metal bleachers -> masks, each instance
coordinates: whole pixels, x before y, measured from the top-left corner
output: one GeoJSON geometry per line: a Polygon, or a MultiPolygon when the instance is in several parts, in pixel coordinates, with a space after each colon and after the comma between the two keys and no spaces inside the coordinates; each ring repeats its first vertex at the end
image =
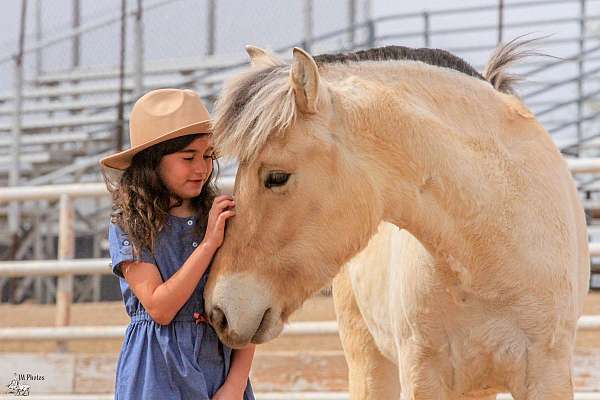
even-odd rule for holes
{"type": "MultiPolygon", "coordinates": [[[[97,182],[102,180],[96,163],[102,156],[115,151],[116,136],[123,125],[124,142],[127,143],[127,115],[132,104],[143,91],[161,87],[186,87],[196,89],[210,105],[216,97],[224,79],[248,64],[242,48],[235,56],[220,54],[143,62],[135,58],[125,64],[123,86],[119,81],[121,70],[115,65],[83,65],[75,68],[43,71],[26,77],[19,97],[15,89],[0,91],[0,184],[6,187],[13,160],[13,138],[17,97],[23,99],[20,109],[20,185],[42,185],[79,182],[97,182]],[[119,121],[119,92],[123,94],[123,119],[119,121]]],[[[552,55],[553,46],[560,46],[560,58],[533,58],[516,67],[516,72],[527,78],[518,90],[524,101],[535,113],[553,136],[558,146],[570,157],[598,157],[600,153],[600,138],[596,126],[598,113],[595,108],[595,100],[600,92],[597,88],[600,56],[600,40],[593,29],[585,29],[585,25],[600,20],[600,16],[582,7],[579,17],[542,21],[535,12],[548,5],[569,4],[571,8],[580,6],[580,0],[544,0],[535,2],[518,1],[505,5],[505,12],[528,7],[533,9],[528,21],[487,24],[476,23],[475,13],[496,11],[496,5],[456,8],[376,17],[299,41],[291,40],[288,45],[275,49],[283,58],[289,57],[292,46],[302,46],[314,53],[341,51],[391,44],[435,47],[436,38],[453,37],[456,45],[448,49],[482,69],[482,63],[497,45],[496,41],[476,42],[467,35],[497,33],[505,38],[513,38],[525,25],[537,33],[553,25],[573,26],[579,34],[544,38],[535,46],[552,55]],[[435,21],[453,15],[475,22],[473,26],[437,27],[435,21]]],[[[35,214],[54,215],[57,211],[57,204],[23,203],[21,209],[24,217],[20,232],[16,236],[6,228],[10,209],[4,205],[0,209],[0,244],[6,256],[11,246],[17,249],[23,245],[13,241],[24,240],[25,225],[30,225],[35,214]]],[[[577,173],[577,180],[585,206],[600,209],[600,197],[595,172],[577,173]]],[[[29,56],[45,44],[71,40],[87,29],[82,28],[46,39],[29,47],[24,55],[29,56]]],[[[103,202],[90,206],[81,206],[78,212],[82,219],[94,214],[90,221],[102,220],[102,213],[108,213],[109,203],[103,202]]],[[[103,224],[81,224],[79,234],[95,235],[99,238],[105,233],[103,224]]],[[[115,23],[119,20],[103,18],[90,24],[90,29],[115,23]]],[[[167,2],[157,2],[147,8],[168,6],[167,2]]],[[[0,63],[10,63],[12,58],[0,56],[0,63]]],[[[234,173],[235,166],[225,166],[228,174],[234,173]]],[[[42,254],[42,258],[51,258],[52,254],[42,254]]],[[[47,231],[52,233],[56,229],[48,226],[47,231]]],[[[97,248],[95,252],[100,253],[106,249],[97,248]]],[[[586,0],[588,5],[599,1],[586,0]]]]}

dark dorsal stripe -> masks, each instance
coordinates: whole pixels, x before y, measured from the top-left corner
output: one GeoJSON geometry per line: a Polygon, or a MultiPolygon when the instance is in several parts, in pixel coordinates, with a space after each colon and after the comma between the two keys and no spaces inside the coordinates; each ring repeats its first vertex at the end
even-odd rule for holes
{"type": "Polygon", "coordinates": [[[432,65],[453,69],[474,77],[485,80],[483,76],[469,64],[465,61],[447,51],[439,49],[421,48],[414,49],[402,46],[387,46],[349,53],[326,54],[315,56],[314,59],[318,66],[333,63],[343,63],[367,61],[406,60],[420,61],[432,65]]]}

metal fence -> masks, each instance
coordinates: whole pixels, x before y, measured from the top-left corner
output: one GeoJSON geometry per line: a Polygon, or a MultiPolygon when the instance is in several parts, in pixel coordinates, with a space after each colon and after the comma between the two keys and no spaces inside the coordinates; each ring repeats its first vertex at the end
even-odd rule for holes
{"type": "MultiPolygon", "coordinates": [[[[81,183],[77,184],[11,188],[0,189],[0,203],[16,201],[59,200],[58,243],[58,256],[56,260],[32,260],[0,262],[0,279],[15,277],[42,276],[57,276],[56,301],[57,312],[54,326],[64,329],[50,328],[10,328],[0,329],[0,340],[18,339],[23,340],[38,340],[46,338],[65,339],[73,339],[94,337],[99,338],[118,336],[122,335],[123,329],[105,327],[67,328],[70,324],[70,309],[73,298],[73,277],[78,274],[89,275],[107,274],[111,273],[109,258],[74,259],[75,229],[73,199],[84,197],[106,197],[108,193],[103,183],[81,183]]],[[[600,172],[600,159],[576,159],[568,161],[572,173],[600,172]]],[[[293,326],[287,330],[301,334],[331,332],[332,325],[320,323],[304,325],[300,323],[293,326]]],[[[581,319],[579,329],[600,329],[600,316],[588,316],[581,319]]],[[[234,179],[224,178],[217,182],[222,191],[230,193],[234,186],[234,179]]],[[[600,242],[592,242],[589,247],[592,257],[600,257],[600,242]]]]}
{"type": "MultiPolygon", "coordinates": [[[[323,2],[304,0],[277,3],[257,1],[244,17],[223,9],[228,3],[211,0],[112,0],[87,11],[75,0],[70,3],[72,10],[54,10],[47,2],[29,0],[29,23],[36,21],[33,35],[23,35],[21,50],[0,56],[0,66],[12,76],[11,90],[0,92],[0,172],[0,184],[17,187],[75,182],[98,182],[98,159],[127,143],[127,113],[137,97],[146,90],[167,86],[195,88],[210,103],[217,95],[225,78],[248,64],[241,43],[262,38],[250,32],[262,32],[272,49],[286,59],[292,46],[302,46],[316,53],[355,49],[392,44],[447,48],[480,68],[497,43],[528,31],[540,36],[555,33],[539,42],[541,50],[562,58],[536,58],[515,69],[528,79],[521,87],[521,96],[547,128],[566,156],[597,157],[600,149],[600,133],[598,129],[598,75],[600,71],[599,0],[492,1],[476,7],[461,7],[415,12],[392,12],[382,15],[374,10],[376,4],[370,1],[346,0],[323,2]],[[168,44],[158,35],[169,16],[179,16],[181,22],[170,27],[168,44]],[[64,14],[72,15],[72,21],[59,21],[53,30],[40,24],[64,14]],[[194,35],[204,44],[184,45],[181,39],[194,35]],[[283,26],[285,35],[269,35],[269,29],[283,26]]],[[[60,200],[55,199],[24,203],[10,202],[0,206],[0,252],[4,259],[48,258],[57,256],[56,244],[60,200]]],[[[73,208],[77,234],[93,235],[93,257],[99,257],[106,226],[110,205],[98,197],[90,206],[73,208]]],[[[600,208],[598,173],[577,174],[578,185],[587,206],[600,208]]],[[[20,301],[34,280],[39,287],[39,278],[30,277],[18,282],[16,301],[20,301]]],[[[232,176],[236,165],[225,166],[225,176],[232,176]]],[[[43,283],[54,293],[53,280],[44,278],[43,283]]],[[[0,280],[0,295],[7,280],[0,280]]]]}

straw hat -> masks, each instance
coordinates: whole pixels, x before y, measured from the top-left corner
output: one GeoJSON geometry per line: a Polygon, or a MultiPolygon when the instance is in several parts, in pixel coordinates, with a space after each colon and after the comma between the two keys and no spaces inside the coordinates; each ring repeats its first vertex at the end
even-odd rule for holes
{"type": "Polygon", "coordinates": [[[106,157],[100,160],[100,164],[107,167],[123,170],[129,166],[134,155],[151,146],[164,141],[189,134],[210,132],[210,116],[198,94],[191,90],[171,89],[157,89],[149,92],[136,101],[132,109],[130,119],[130,138],[131,148],[106,157]]]}

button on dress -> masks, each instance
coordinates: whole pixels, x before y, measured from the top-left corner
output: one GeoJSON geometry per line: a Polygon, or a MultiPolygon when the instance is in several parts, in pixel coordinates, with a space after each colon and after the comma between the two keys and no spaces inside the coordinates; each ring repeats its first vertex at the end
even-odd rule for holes
{"type": "MultiPolygon", "coordinates": [[[[154,322],[129,287],[121,271],[121,262],[134,260],[132,245],[127,236],[118,225],[110,222],[108,236],[113,273],[118,276],[125,307],[131,321],[126,331],[117,365],[115,395],[115,400],[162,400],[166,399],[197,400],[209,400],[223,384],[229,371],[232,349],[220,342],[213,328],[207,323],[196,324],[193,316],[195,312],[204,313],[203,291],[208,277],[208,268],[191,296],[169,325],[161,325],[154,322]]],[[[179,217],[170,215],[163,229],[159,233],[154,255],[144,248],[140,256],[142,261],[156,265],[164,282],[180,268],[202,240],[203,234],[194,233],[198,217],[179,217]]],[[[255,400],[249,380],[244,395],[244,400],[255,400]]]]}

